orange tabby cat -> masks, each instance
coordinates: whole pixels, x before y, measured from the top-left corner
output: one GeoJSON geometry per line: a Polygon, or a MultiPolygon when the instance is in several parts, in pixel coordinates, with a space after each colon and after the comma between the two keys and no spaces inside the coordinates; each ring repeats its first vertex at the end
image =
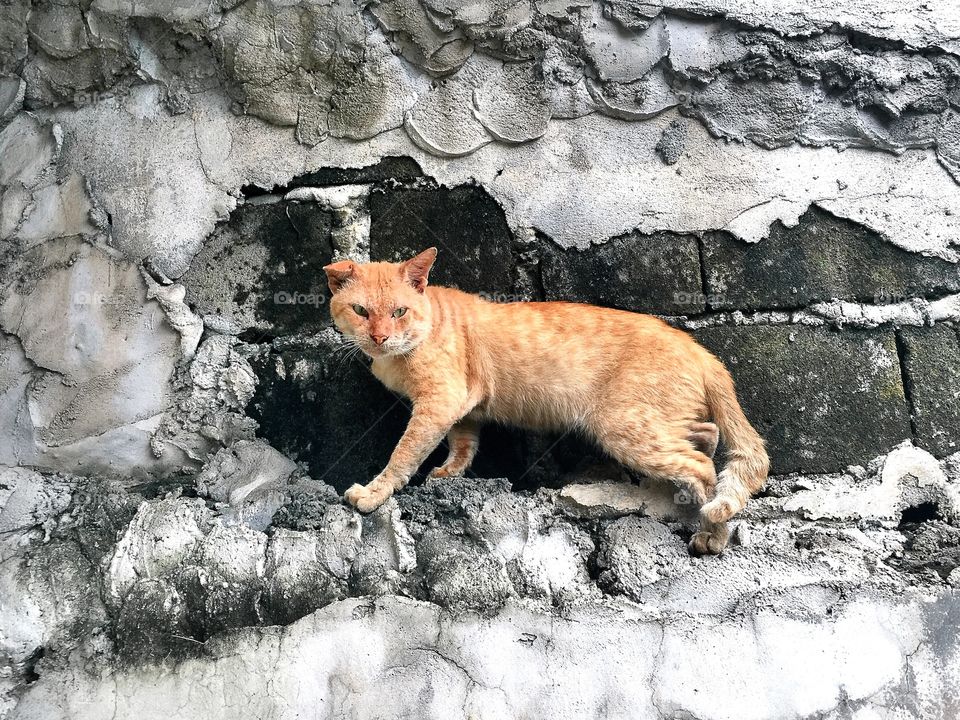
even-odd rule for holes
{"type": "Polygon", "coordinates": [[[728,539],[726,523],[765,482],[769,463],[762,439],[749,424],[738,403],[732,379],[722,363],[688,335],[651,316],[581,304],[561,302],[492,303],[455,289],[426,286],[437,252],[432,247],[406,262],[360,264],[345,260],[326,266],[334,322],[347,339],[373,359],[372,373],[389,388],[412,399],[413,414],[386,467],[369,485],[352,485],[344,497],[360,511],[371,512],[402,487],[446,434],[450,453],[443,466],[432,470],[433,477],[462,475],[477,452],[479,425],[488,420],[542,430],[576,430],[595,440],[610,456],[636,472],[672,481],[688,491],[701,506],[701,527],[689,544],[695,553],[720,553],[728,539]],[[728,466],[717,476],[711,457],[716,446],[717,425],[728,448],[728,466]]]}

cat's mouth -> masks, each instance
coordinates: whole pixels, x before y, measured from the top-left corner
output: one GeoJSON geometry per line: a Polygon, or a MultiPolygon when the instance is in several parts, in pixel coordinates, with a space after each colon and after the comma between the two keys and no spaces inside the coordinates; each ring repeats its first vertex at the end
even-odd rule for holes
{"type": "Polygon", "coordinates": [[[367,355],[372,358],[377,358],[389,356],[392,353],[388,350],[378,346],[365,346],[362,351],[367,355]]]}
{"type": "Polygon", "coordinates": [[[365,343],[362,347],[363,352],[373,359],[400,355],[405,352],[404,343],[385,343],[382,345],[376,345],[372,343],[365,343]]]}

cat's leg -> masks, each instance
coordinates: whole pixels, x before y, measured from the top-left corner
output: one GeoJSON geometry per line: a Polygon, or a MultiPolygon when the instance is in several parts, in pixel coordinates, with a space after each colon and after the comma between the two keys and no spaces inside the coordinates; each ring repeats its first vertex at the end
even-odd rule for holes
{"type": "Polygon", "coordinates": [[[449,447],[449,454],[443,465],[432,470],[428,476],[432,478],[461,476],[470,466],[478,450],[480,426],[478,422],[467,417],[454,424],[447,436],[449,447]]]}
{"type": "MultiPolygon", "coordinates": [[[[717,478],[715,468],[711,459],[699,450],[686,448],[680,442],[672,451],[649,453],[640,458],[636,463],[637,469],[647,475],[671,481],[690,492],[693,501],[701,507],[715,496],[717,478]]],[[[690,550],[695,554],[719,554],[727,545],[729,534],[726,522],[714,523],[700,513],[700,530],[693,535],[689,544],[690,550]]]]}
{"type": "Polygon", "coordinates": [[[709,501],[715,495],[716,472],[712,462],[706,455],[695,449],[679,444],[673,448],[642,453],[631,461],[631,468],[645,475],[669,481],[677,485],[688,492],[693,502],[702,505],[709,501]]]}
{"type": "Polygon", "coordinates": [[[711,422],[695,422],[690,427],[688,438],[694,445],[697,449],[712,459],[715,455],[719,440],[719,430],[717,425],[711,422]]]}
{"type": "Polygon", "coordinates": [[[465,403],[459,398],[443,397],[414,403],[413,413],[406,429],[391,456],[386,468],[373,480],[366,485],[355,484],[348,489],[343,497],[361,512],[371,512],[382,504],[397,490],[405,486],[413,474],[455,424],[466,413],[465,403]]]}
{"type": "Polygon", "coordinates": [[[667,424],[657,420],[637,417],[613,417],[606,415],[591,428],[598,442],[612,457],[630,469],[646,475],[673,482],[689,493],[694,501],[702,505],[713,497],[716,483],[716,471],[711,458],[696,448],[686,426],[667,424]]]}
{"type": "MultiPolygon", "coordinates": [[[[701,513],[700,522],[700,530],[691,537],[689,545],[691,552],[697,555],[718,554],[722,551],[728,542],[729,532],[726,522],[714,522],[701,513]]],[[[688,439],[702,452],[712,458],[715,454],[719,440],[719,430],[716,424],[709,422],[699,422],[691,425],[688,439]]]]}
{"type": "MultiPolygon", "coordinates": [[[[717,479],[716,471],[711,458],[697,447],[687,425],[665,423],[658,419],[635,416],[631,413],[619,417],[603,416],[593,425],[593,431],[601,445],[610,455],[630,469],[648,476],[672,482],[687,492],[700,507],[714,497],[717,479]]],[[[701,527],[690,542],[692,552],[718,554],[729,540],[726,523],[713,523],[701,516],[701,527]]]]}
{"type": "MultiPolygon", "coordinates": [[[[711,458],[701,451],[694,449],[686,450],[681,443],[673,452],[650,454],[640,459],[639,464],[643,473],[671,481],[685,488],[691,493],[693,501],[701,507],[714,497],[716,490],[717,474],[711,458]]],[[[692,537],[689,543],[689,548],[692,553],[697,555],[721,553],[728,543],[729,537],[727,522],[716,523],[710,520],[700,512],[700,528],[692,537]]]]}

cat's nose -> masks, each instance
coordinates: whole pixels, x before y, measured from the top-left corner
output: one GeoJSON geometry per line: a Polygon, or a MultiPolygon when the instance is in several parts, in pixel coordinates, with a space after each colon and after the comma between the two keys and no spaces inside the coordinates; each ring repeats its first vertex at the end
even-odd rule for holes
{"type": "Polygon", "coordinates": [[[374,334],[370,334],[370,338],[374,341],[376,345],[380,346],[387,340],[389,336],[385,335],[374,334]]]}

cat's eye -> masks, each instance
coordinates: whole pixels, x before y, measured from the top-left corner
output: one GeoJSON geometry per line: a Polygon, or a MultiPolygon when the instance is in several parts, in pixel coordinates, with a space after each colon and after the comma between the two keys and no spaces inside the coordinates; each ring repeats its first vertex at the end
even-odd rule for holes
{"type": "Polygon", "coordinates": [[[368,317],[368,312],[364,306],[357,304],[351,305],[355,313],[363,317],[368,317]]]}
{"type": "Polygon", "coordinates": [[[407,308],[403,307],[398,307],[392,314],[394,318],[399,318],[403,316],[407,312],[407,308]]]}

